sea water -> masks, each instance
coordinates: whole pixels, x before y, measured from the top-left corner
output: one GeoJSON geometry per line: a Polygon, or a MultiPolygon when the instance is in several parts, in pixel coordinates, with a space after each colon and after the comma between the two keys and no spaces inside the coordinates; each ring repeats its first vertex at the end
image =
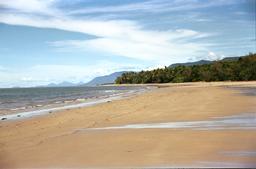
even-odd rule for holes
{"type": "Polygon", "coordinates": [[[6,115],[15,114],[25,112],[51,110],[57,110],[58,107],[63,107],[70,108],[75,107],[74,105],[80,104],[81,106],[90,104],[89,101],[94,101],[90,103],[100,102],[104,102],[101,100],[108,101],[105,99],[112,97],[117,97],[121,95],[131,93],[135,93],[141,91],[146,90],[146,87],[140,86],[104,86],[88,87],[83,86],[79,87],[55,87],[21,88],[12,88],[0,89],[0,115],[2,119],[6,115]]]}

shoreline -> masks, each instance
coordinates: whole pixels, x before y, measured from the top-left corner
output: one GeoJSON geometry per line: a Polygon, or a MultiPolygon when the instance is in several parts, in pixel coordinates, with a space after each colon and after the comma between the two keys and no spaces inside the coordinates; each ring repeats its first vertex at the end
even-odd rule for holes
{"type": "Polygon", "coordinates": [[[0,124],[0,166],[4,168],[126,168],[154,168],[154,166],[167,167],[171,166],[216,167],[256,167],[256,128],[255,124],[256,116],[256,97],[244,94],[231,87],[256,87],[256,82],[244,83],[210,83],[176,84],[161,84],[157,89],[114,101],[76,109],[65,110],[24,120],[15,120],[0,124]]]}
{"type": "Polygon", "coordinates": [[[239,81],[235,82],[231,81],[226,81],[228,82],[198,82],[176,83],[168,83],[136,84],[119,84],[101,85],[104,86],[122,86],[129,87],[131,86],[138,87],[136,86],[145,87],[145,88],[135,91],[137,90],[132,90],[128,92],[109,95],[110,96],[103,96],[96,99],[94,99],[88,98],[86,102],[77,103],[73,102],[70,104],[66,104],[58,105],[51,107],[46,107],[42,109],[39,108],[37,109],[21,112],[13,112],[9,114],[6,114],[0,115],[0,122],[10,121],[15,120],[21,120],[26,118],[30,118],[35,116],[39,116],[66,110],[86,107],[90,106],[94,106],[102,103],[106,103],[112,101],[125,98],[130,96],[139,94],[154,89],[166,87],[195,87],[199,85],[202,86],[208,86],[238,88],[238,92],[240,87],[241,89],[246,88],[252,88],[256,87],[255,82],[256,81],[239,81]]]}
{"type": "Polygon", "coordinates": [[[23,120],[21,119],[31,118],[33,117],[45,115],[50,113],[54,113],[71,109],[83,108],[85,107],[94,106],[99,104],[106,103],[116,100],[125,99],[125,98],[134,96],[148,91],[153,90],[153,88],[151,87],[147,87],[149,88],[146,88],[138,90],[132,90],[127,92],[114,94],[107,96],[105,96],[99,97],[95,99],[87,99],[87,102],[69,104],[65,105],[61,105],[54,107],[47,108],[35,110],[28,111],[22,112],[15,112],[10,114],[0,115],[0,121],[4,122],[4,121],[23,120]]]}

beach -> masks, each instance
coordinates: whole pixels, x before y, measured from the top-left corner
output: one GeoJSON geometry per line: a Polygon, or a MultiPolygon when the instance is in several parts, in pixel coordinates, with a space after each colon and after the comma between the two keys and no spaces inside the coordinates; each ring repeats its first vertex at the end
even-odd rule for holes
{"type": "Polygon", "coordinates": [[[256,98],[255,94],[256,82],[208,82],[169,84],[160,84],[148,85],[158,87],[149,91],[117,100],[113,100],[91,106],[68,109],[49,113],[39,116],[10,121],[0,121],[0,168],[157,168],[180,167],[256,167],[256,98]]]}
{"type": "Polygon", "coordinates": [[[149,87],[143,86],[113,86],[87,86],[53,87],[41,87],[19,88],[0,88],[0,119],[5,120],[12,120],[42,115],[50,112],[54,112],[69,109],[89,106],[114,100],[131,95],[142,92],[149,87]]]}

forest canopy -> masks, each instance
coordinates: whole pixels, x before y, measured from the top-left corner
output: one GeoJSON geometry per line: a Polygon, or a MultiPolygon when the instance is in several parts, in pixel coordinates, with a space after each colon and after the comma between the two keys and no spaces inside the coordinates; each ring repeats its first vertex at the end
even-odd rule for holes
{"type": "Polygon", "coordinates": [[[115,84],[130,84],[153,83],[166,83],[173,82],[171,83],[191,82],[204,81],[208,82],[213,81],[245,81],[256,80],[256,53],[250,54],[239,58],[230,60],[228,59],[224,59],[219,61],[215,61],[205,64],[188,66],[180,65],[173,67],[168,67],[156,69],[150,71],[130,72],[123,73],[122,75],[115,80],[115,84]]]}

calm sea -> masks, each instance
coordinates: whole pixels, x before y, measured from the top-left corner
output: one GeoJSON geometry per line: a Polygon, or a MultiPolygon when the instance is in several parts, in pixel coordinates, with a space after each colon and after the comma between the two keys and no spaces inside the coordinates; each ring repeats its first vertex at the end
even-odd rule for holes
{"type": "Polygon", "coordinates": [[[36,88],[16,88],[0,89],[0,115],[8,114],[18,112],[24,112],[24,111],[40,109],[52,107],[56,107],[68,104],[72,104],[84,102],[88,101],[90,99],[95,99],[104,98],[131,92],[135,92],[140,91],[145,89],[145,87],[133,86],[128,87],[126,86],[101,86],[97,87],[58,87],[36,88]]]}

